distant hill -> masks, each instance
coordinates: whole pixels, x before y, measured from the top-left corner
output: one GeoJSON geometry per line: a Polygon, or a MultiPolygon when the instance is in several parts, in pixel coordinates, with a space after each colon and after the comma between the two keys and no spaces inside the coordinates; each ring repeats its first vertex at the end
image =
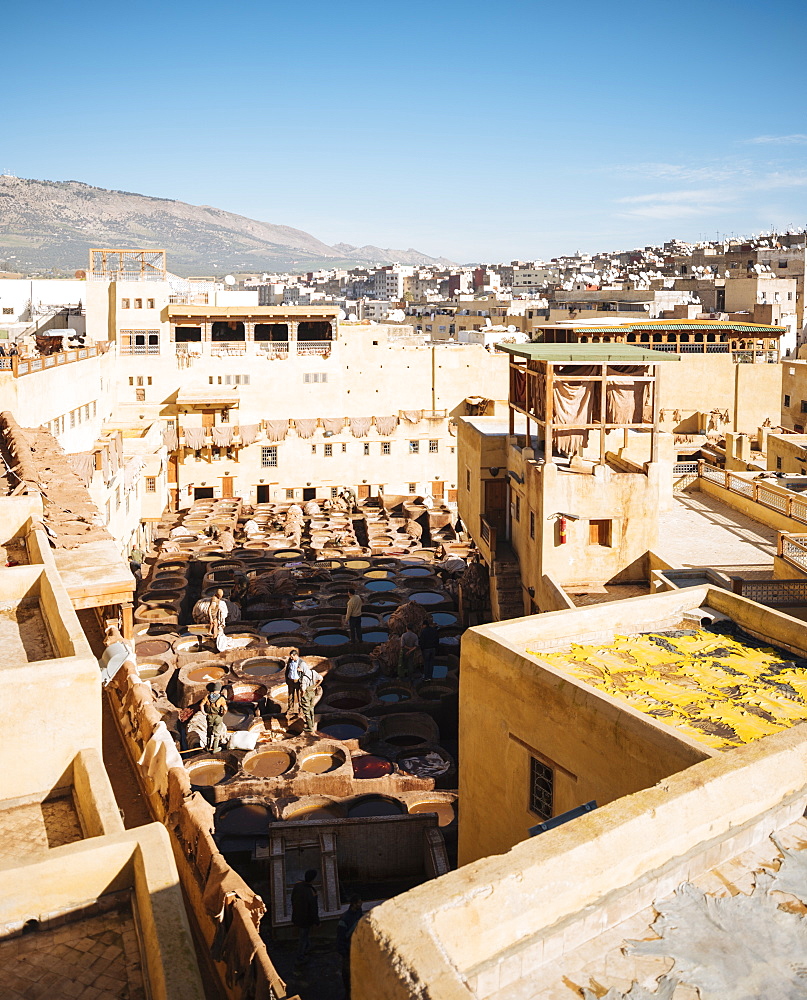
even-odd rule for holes
{"type": "Polygon", "coordinates": [[[130,248],[151,247],[167,250],[169,271],[182,275],[271,270],[308,270],[323,267],[350,267],[398,262],[404,264],[451,264],[444,258],[434,258],[411,249],[404,251],[367,246],[359,248],[343,243],[330,247],[309,234],[288,226],[262,222],[207,206],[94,187],[77,181],[46,181],[0,176],[0,270],[31,272],[52,271],[69,273],[87,266],[90,247],[130,248]]]}

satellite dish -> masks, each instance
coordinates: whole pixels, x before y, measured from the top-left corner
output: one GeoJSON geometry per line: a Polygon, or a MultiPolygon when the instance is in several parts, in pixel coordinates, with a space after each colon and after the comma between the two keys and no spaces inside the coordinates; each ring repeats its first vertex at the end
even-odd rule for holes
{"type": "Polygon", "coordinates": [[[346,318],[346,314],[344,310],[343,309],[339,309],[337,316],[339,321],[344,321],[346,318]]]}
{"type": "Polygon", "coordinates": [[[357,314],[355,313],[351,313],[348,318],[349,322],[353,322],[353,323],[357,322],[357,314]]]}
{"type": "Polygon", "coordinates": [[[224,283],[229,286],[232,286],[236,284],[236,280],[234,276],[229,274],[224,277],[224,283]]]}
{"type": "Polygon", "coordinates": [[[512,324],[508,325],[507,329],[509,333],[515,333],[517,330],[516,326],[512,324]]]}

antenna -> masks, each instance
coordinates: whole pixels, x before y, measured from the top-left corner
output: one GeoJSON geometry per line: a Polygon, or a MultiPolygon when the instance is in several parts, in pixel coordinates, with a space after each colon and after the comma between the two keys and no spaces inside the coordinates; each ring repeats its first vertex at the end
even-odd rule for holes
{"type": "Polygon", "coordinates": [[[224,283],[229,286],[232,286],[236,284],[236,280],[234,276],[229,274],[224,277],[224,283]]]}

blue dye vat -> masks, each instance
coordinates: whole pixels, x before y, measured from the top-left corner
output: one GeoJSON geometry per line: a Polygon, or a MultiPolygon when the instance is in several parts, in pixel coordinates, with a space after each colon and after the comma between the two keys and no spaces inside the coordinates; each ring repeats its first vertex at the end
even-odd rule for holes
{"type": "Polygon", "coordinates": [[[439,627],[451,626],[457,623],[457,616],[447,612],[436,612],[432,614],[433,623],[439,627]]]}
{"type": "Polygon", "coordinates": [[[413,593],[410,598],[414,602],[423,605],[442,603],[445,599],[444,595],[431,591],[413,593]]]}
{"type": "Polygon", "coordinates": [[[395,583],[387,580],[369,580],[366,584],[366,588],[371,591],[378,592],[382,592],[391,591],[396,589],[395,583]]]}
{"type": "Polygon", "coordinates": [[[373,642],[378,643],[387,641],[389,637],[389,633],[387,631],[373,630],[363,632],[363,642],[373,642]]]}
{"type": "Polygon", "coordinates": [[[320,645],[334,646],[348,643],[348,638],[346,635],[337,633],[326,633],[315,638],[315,642],[320,645]]]}

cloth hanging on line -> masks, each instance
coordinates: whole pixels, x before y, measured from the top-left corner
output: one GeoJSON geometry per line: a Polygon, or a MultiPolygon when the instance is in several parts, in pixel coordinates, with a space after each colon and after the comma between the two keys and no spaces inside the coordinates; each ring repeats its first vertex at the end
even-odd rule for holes
{"type": "MultiPolygon", "coordinates": [[[[594,409],[593,382],[576,382],[571,379],[576,375],[583,377],[599,374],[598,366],[577,366],[562,366],[555,369],[556,374],[553,391],[553,422],[557,425],[577,425],[591,423],[594,409]]],[[[562,454],[570,456],[582,453],[588,441],[588,429],[560,430],[555,427],[553,437],[554,447],[562,454]]]]}
{"type": "Polygon", "coordinates": [[[308,439],[312,437],[316,429],[318,422],[317,418],[295,418],[295,426],[298,438],[308,439]]]}
{"type": "Polygon", "coordinates": [[[366,437],[372,424],[372,417],[350,417],[350,427],[352,435],[356,438],[366,437]]]}
{"type": "Polygon", "coordinates": [[[322,420],[324,431],[329,432],[332,434],[340,434],[345,425],[345,417],[339,418],[324,418],[322,420]]]}
{"type": "Polygon", "coordinates": [[[205,428],[201,427],[185,427],[183,431],[186,447],[195,450],[199,450],[204,447],[205,441],[205,428]]]}
{"type": "Polygon", "coordinates": [[[419,423],[423,416],[423,410],[405,410],[400,413],[406,421],[411,424],[415,424],[419,423]]]}
{"type": "Polygon", "coordinates": [[[81,453],[71,454],[67,456],[69,463],[82,482],[85,487],[89,487],[95,467],[94,453],[93,452],[81,453]]]}
{"type": "Polygon", "coordinates": [[[164,428],[163,433],[163,442],[169,451],[175,451],[178,446],[178,439],[176,429],[170,425],[164,428]]]}
{"type": "Polygon", "coordinates": [[[515,404],[523,409],[526,403],[526,371],[521,369],[511,369],[510,386],[511,399],[515,404]]]}
{"type": "Polygon", "coordinates": [[[241,425],[239,429],[240,442],[242,446],[247,446],[251,444],[257,439],[260,428],[259,424],[255,423],[253,424],[241,425]]]}
{"type": "Polygon", "coordinates": [[[389,416],[375,417],[375,423],[378,434],[383,436],[387,436],[393,433],[398,423],[398,417],[394,415],[389,416]]]}
{"type": "Polygon", "coordinates": [[[284,441],[289,428],[289,419],[284,420],[266,420],[265,423],[267,438],[270,442],[284,441]]]}
{"type": "Polygon", "coordinates": [[[639,377],[646,374],[646,368],[642,366],[609,366],[607,370],[608,376],[606,403],[606,423],[630,424],[642,423],[644,395],[647,383],[635,381],[631,376],[639,377]]]}
{"type": "Polygon", "coordinates": [[[231,445],[233,437],[233,426],[214,426],[212,429],[212,436],[213,444],[219,447],[227,447],[231,445]]]}

